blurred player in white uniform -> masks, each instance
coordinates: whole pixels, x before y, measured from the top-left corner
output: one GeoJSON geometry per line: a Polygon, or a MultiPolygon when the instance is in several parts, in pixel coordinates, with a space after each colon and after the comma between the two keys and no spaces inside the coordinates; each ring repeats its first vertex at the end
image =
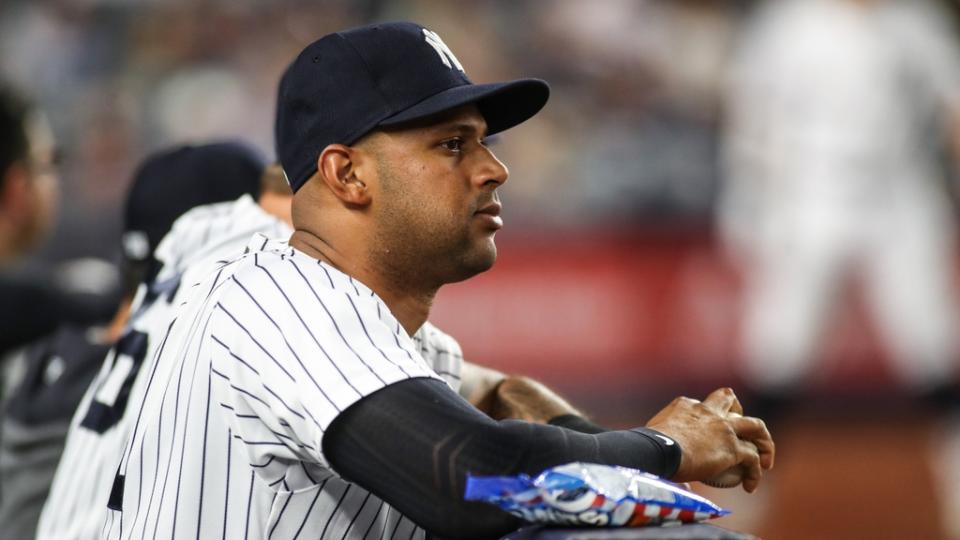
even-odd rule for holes
{"type": "MultiPolygon", "coordinates": [[[[129,310],[129,322],[84,395],[71,420],[66,443],[38,528],[38,538],[61,539],[98,538],[112,478],[115,471],[119,452],[130,428],[128,409],[138,407],[137,376],[159,341],[152,333],[156,327],[165,327],[184,279],[189,284],[203,269],[202,262],[233,254],[255,231],[280,236],[289,236],[290,191],[277,168],[246,167],[247,173],[229,169],[222,162],[228,158],[214,156],[217,146],[209,145],[192,150],[207,163],[203,166],[180,159],[176,153],[166,154],[155,160],[151,171],[137,182],[141,194],[129,197],[137,203],[128,205],[136,214],[126,219],[143,225],[128,225],[125,237],[125,253],[134,263],[139,260],[148,266],[143,271],[155,276],[140,284],[129,310]],[[185,168],[178,173],[172,168],[176,163],[185,168]],[[228,200],[195,206],[204,199],[209,202],[228,200]],[[189,267],[195,267],[193,274],[183,271],[189,267]]],[[[240,152],[234,144],[227,151],[240,152]]]]}
{"type": "MultiPolygon", "coordinates": [[[[794,402],[811,377],[841,292],[859,278],[870,313],[889,352],[894,372],[904,390],[938,405],[956,403],[958,303],[954,288],[956,224],[945,176],[945,156],[960,157],[960,51],[949,15],[930,0],[778,0],[764,3],[748,28],[736,64],[728,101],[727,181],[720,199],[720,225],[725,241],[747,269],[742,374],[767,416],[794,402]]],[[[945,529],[960,539],[960,461],[960,435],[954,435],[953,447],[936,445],[935,476],[940,485],[945,529]]]]}
{"type": "Polygon", "coordinates": [[[960,54],[948,16],[927,0],[785,0],[765,3],[747,28],[730,89],[727,140],[727,183],[720,199],[720,226],[728,245],[747,267],[743,376],[762,396],[786,396],[801,388],[810,374],[841,289],[856,275],[862,279],[871,312],[892,357],[895,373],[910,392],[935,393],[951,383],[955,372],[958,303],[951,283],[954,267],[955,222],[941,161],[960,113],[960,54]]]}

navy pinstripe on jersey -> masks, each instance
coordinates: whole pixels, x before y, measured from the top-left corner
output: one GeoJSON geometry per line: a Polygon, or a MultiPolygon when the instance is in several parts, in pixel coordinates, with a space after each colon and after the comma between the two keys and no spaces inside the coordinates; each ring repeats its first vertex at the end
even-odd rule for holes
{"type": "Polygon", "coordinates": [[[149,371],[152,357],[165,335],[174,307],[189,291],[191,285],[204,277],[217,259],[239,254],[255,231],[286,238],[291,232],[285,224],[267,214],[247,195],[236,201],[209,205],[192,209],[179,218],[157,248],[156,256],[163,266],[151,287],[142,285],[133,304],[131,322],[118,344],[108,355],[100,372],[85,395],[71,424],[64,451],[38,526],[38,539],[62,540],[99,538],[106,513],[107,499],[123,446],[132,426],[130,411],[138,408],[146,381],[143,373],[149,371]]]}
{"type": "Polygon", "coordinates": [[[261,237],[250,242],[247,255],[221,266],[183,306],[153,367],[140,414],[121,461],[120,472],[124,480],[122,511],[111,511],[104,526],[105,538],[304,538],[423,538],[423,531],[371,493],[338,477],[329,467],[321,449],[324,432],[336,416],[354,402],[384,386],[413,377],[442,378],[457,388],[462,357],[456,342],[427,324],[413,337],[407,336],[383,302],[364,284],[287,246],[261,237]],[[423,355],[426,351],[438,362],[428,362],[423,355]]]}

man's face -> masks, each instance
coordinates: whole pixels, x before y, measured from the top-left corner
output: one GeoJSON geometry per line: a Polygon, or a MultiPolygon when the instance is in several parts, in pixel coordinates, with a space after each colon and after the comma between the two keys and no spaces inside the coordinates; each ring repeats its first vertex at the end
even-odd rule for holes
{"type": "Polygon", "coordinates": [[[377,161],[378,185],[372,208],[376,224],[374,251],[378,264],[401,279],[414,279],[433,286],[459,281],[491,268],[496,258],[495,234],[502,226],[497,188],[507,180],[508,170],[484,144],[486,122],[475,106],[465,106],[421,125],[375,133],[370,142],[377,161]]]}

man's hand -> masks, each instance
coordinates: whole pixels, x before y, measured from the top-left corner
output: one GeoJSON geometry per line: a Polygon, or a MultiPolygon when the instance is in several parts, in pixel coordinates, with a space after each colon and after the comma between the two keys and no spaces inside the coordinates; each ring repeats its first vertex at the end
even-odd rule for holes
{"type": "Polygon", "coordinates": [[[489,415],[495,420],[508,419],[516,419],[543,424],[556,417],[569,414],[582,415],[562,398],[541,383],[523,376],[508,376],[495,388],[493,400],[490,405],[489,415]]]}
{"type": "Polygon", "coordinates": [[[480,410],[495,420],[514,419],[543,424],[556,417],[570,414],[583,416],[566,401],[544,385],[527,377],[504,374],[496,370],[465,361],[462,368],[460,394],[480,410]]]}
{"type": "Polygon", "coordinates": [[[771,436],[761,419],[742,416],[743,409],[731,388],[721,388],[713,392],[702,402],[684,397],[677,398],[650,420],[646,426],[672,437],[678,442],[682,450],[681,464],[673,480],[680,482],[697,481],[728,483],[735,485],[738,473],[746,492],[753,492],[759,484],[764,469],[770,469],[774,464],[775,446],[771,436]]]}

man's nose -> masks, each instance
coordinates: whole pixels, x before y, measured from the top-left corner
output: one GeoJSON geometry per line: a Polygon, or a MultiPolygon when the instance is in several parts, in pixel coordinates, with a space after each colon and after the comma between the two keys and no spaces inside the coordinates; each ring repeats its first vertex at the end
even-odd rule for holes
{"type": "Polygon", "coordinates": [[[493,187],[497,187],[505,183],[509,176],[509,171],[505,164],[501,162],[489,148],[483,147],[483,154],[481,158],[481,164],[478,171],[477,178],[480,185],[494,184],[493,187]]]}

